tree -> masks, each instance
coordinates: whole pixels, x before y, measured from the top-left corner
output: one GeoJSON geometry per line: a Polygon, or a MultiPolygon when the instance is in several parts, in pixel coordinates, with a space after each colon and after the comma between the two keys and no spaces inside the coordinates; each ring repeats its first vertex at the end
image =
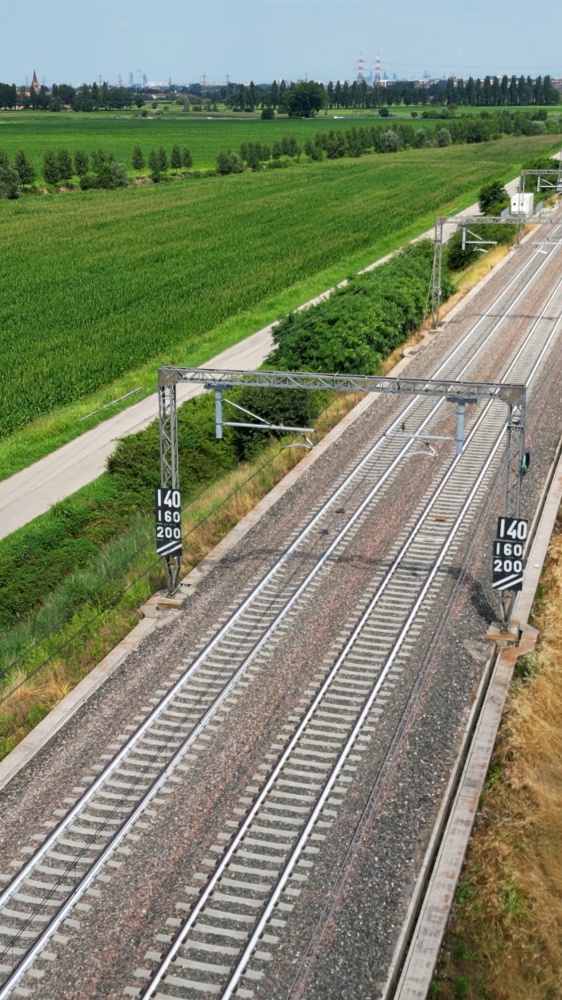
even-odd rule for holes
{"type": "Polygon", "coordinates": [[[395,131],[390,129],[382,133],[380,140],[379,151],[384,153],[397,152],[402,145],[400,137],[395,131]]]}
{"type": "Polygon", "coordinates": [[[323,148],[316,142],[309,138],[305,141],[304,148],[304,152],[313,160],[319,160],[323,158],[324,152],[323,148]]]}
{"type": "Polygon", "coordinates": [[[182,150],[182,166],[186,168],[190,168],[193,164],[193,160],[191,152],[187,147],[182,150]]]}
{"type": "Polygon", "coordinates": [[[10,165],[0,166],[0,198],[5,198],[15,200],[19,198],[20,194],[20,178],[16,169],[10,165]]]}
{"type": "Polygon", "coordinates": [[[222,175],[226,175],[232,173],[239,173],[243,171],[243,164],[239,156],[233,150],[227,150],[229,151],[219,153],[217,157],[217,170],[222,175]]]}
{"type": "Polygon", "coordinates": [[[497,208],[502,209],[504,205],[509,204],[509,196],[505,188],[500,181],[493,181],[482,187],[479,193],[479,205],[480,209],[483,214],[500,214],[490,210],[497,208]]]}
{"type": "Polygon", "coordinates": [[[438,128],[435,133],[435,141],[438,147],[445,147],[451,144],[452,140],[451,134],[449,130],[445,128],[438,128]]]}
{"type": "Polygon", "coordinates": [[[91,156],[93,171],[98,172],[103,165],[104,164],[109,162],[112,158],[110,154],[104,149],[101,147],[92,151],[91,156]]]}
{"type": "Polygon", "coordinates": [[[110,164],[111,182],[111,187],[126,187],[128,184],[128,178],[126,168],[124,164],[113,160],[110,164]]]}
{"type": "Polygon", "coordinates": [[[286,96],[286,104],[288,111],[290,117],[300,117],[307,118],[314,117],[324,106],[326,102],[326,96],[323,85],[312,81],[307,83],[303,82],[296,85],[290,90],[286,96]]]}
{"type": "Polygon", "coordinates": [[[261,118],[264,120],[273,120],[275,117],[275,112],[273,107],[264,107],[261,112],[261,118]]]}
{"type": "Polygon", "coordinates": [[[83,177],[88,173],[89,167],[89,157],[86,151],[82,150],[77,150],[74,156],[74,171],[78,177],[83,177]]]}
{"type": "Polygon", "coordinates": [[[166,151],[163,147],[160,147],[158,151],[158,159],[160,171],[166,171],[168,168],[168,159],[166,151]]]}
{"type": "Polygon", "coordinates": [[[279,88],[275,79],[271,86],[269,99],[272,107],[275,109],[279,106],[279,88]]]}
{"type": "Polygon", "coordinates": [[[132,163],[133,169],[137,170],[141,170],[145,165],[145,160],[144,155],[142,149],[140,145],[136,145],[133,149],[132,154],[132,163]]]}
{"type": "Polygon", "coordinates": [[[559,91],[555,89],[552,83],[552,79],[550,75],[545,75],[543,83],[543,89],[542,102],[546,105],[556,105],[560,103],[562,97],[559,91]]]}
{"type": "Polygon", "coordinates": [[[139,93],[136,93],[134,99],[134,103],[138,109],[142,108],[144,106],[145,102],[143,95],[139,93]]]}
{"type": "Polygon", "coordinates": [[[0,107],[8,109],[14,109],[17,104],[17,92],[15,84],[12,85],[0,83],[0,107]]]}
{"type": "Polygon", "coordinates": [[[47,150],[44,155],[43,162],[43,177],[48,184],[55,185],[59,183],[60,179],[59,165],[57,155],[51,150],[47,150]]]}
{"type": "Polygon", "coordinates": [[[20,183],[23,185],[32,185],[36,178],[36,173],[33,166],[24,150],[19,150],[15,155],[14,162],[14,166],[19,176],[20,183]]]}
{"type": "Polygon", "coordinates": [[[160,158],[157,150],[151,150],[148,159],[148,163],[151,173],[152,180],[156,183],[160,181],[161,177],[161,171],[160,158]]]}
{"type": "Polygon", "coordinates": [[[181,168],[182,164],[182,157],[180,148],[177,144],[172,147],[170,159],[170,165],[172,169],[177,170],[181,168]]]}
{"type": "Polygon", "coordinates": [[[57,160],[60,180],[66,181],[70,181],[73,175],[73,168],[71,155],[67,149],[63,148],[58,151],[57,156],[57,160]]]}

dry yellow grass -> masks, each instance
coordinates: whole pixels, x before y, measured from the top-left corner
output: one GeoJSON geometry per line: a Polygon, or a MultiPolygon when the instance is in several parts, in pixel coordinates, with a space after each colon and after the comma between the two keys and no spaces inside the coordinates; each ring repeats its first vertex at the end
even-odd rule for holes
{"type": "Polygon", "coordinates": [[[446,998],[487,998],[491,1000],[559,1000],[562,996],[562,674],[562,526],[560,522],[551,546],[535,618],[541,635],[538,649],[520,668],[506,709],[485,794],[458,891],[458,902],[444,948],[444,959],[430,995],[446,998]]]}

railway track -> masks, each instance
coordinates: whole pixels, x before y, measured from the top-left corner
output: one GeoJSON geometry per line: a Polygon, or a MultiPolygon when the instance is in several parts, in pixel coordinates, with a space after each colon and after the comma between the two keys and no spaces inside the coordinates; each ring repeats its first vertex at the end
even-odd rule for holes
{"type": "MultiPolygon", "coordinates": [[[[433,480],[410,521],[392,547],[387,564],[377,568],[369,591],[361,597],[358,614],[329,671],[321,670],[322,678],[302,719],[291,725],[292,734],[285,749],[271,749],[278,760],[249,805],[244,801],[245,820],[231,819],[238,832],[222,831],[227,849],[204,887],[192,887],[197,899],[160,966],[145,971],[152,981],[142,996],[189,996],[204,991],[225,997],[253,995],[252,983],[259,983],[270,955],[258,942],[274,945],[275,930],[305,881],[317,840],[353,778],[354,756],[360,757],[361,743],[383,709],[384,700],[403,667],[410,641],[423,627],[426,602],[451,551],[467,536],[477,503],[496,470],[502,438],[502,415],[488,405],[472,424],[463,455],[433,480]]],[[[41,956],[49,962],[48,944],[117,851],[130,851],[134,842],[134,826],[177,771],[185,767],[186,755],[222,708],[261,665],[299,603],[311,599],[326,570],[338,558],[396,480],[403,460],[416,447],[398,435],[406,420],[409,432],[426,433],[446,422],[444,404],[417,398],[405,407],[386,432],[295,533],[282,557],[235,608],[225,613],[223,625],[203,643],[190,663],[177,668],[169,690],[156,692],[157,704],[145,719],[136,719],[133,732],[87,789],[83,789],[47,839],[0,894],[0,998],[8,997],[41,956]]],[[[519,277],[507,286],[501,298],[505,315],[483,315],[434,376],[440,378],[470,378],[470,373],[557,249],[555,244],[547,257],[532,256],[526,266],[528,284],[518,292],[519,277]]],[[[560,313],[561,282],[504,373],[504,379],[531,383],[559,327],[546,317],[555,302],[560,313]]]]}

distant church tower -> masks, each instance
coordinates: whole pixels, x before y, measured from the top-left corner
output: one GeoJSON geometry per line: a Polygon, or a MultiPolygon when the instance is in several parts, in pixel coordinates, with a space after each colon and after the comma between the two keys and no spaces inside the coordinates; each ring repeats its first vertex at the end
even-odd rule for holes
{"type": "Polygon", "coordinates": [[[34,91],[37,95],[40,91],[40,86],[36,73],[36,71],[34,70],[30,89],[34,91]]]}

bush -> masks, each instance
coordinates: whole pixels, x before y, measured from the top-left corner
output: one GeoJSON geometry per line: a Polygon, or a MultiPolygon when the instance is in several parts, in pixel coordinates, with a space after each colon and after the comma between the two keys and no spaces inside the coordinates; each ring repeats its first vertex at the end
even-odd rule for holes
{"type": "Polygon", "coordinates": [[[87,152],[79,150],[75,152],[74,161],[74,169],[77,176],[81,178],[87,174],[89,169],[89,158],[87,152]]]}
{"type": "Polygon", "coordinates": [[[71,181],[73,174],[73,167],[71,155],[68,150],[63,148],[58,151],[57,156],[57,160],[59,179],[63,181],[71,181]]]}
{"type": "Polygon", "coordinates": [[[438,128],[435,133],[435,142],[438,147],[445,147],[451,144],[452,140],[451,134],[449,130],[445,128],[438,128]]]}
{"type": "MultiPolygon", "coordinates": [[[[462,250],[462,232],[459,228],[448,241],[446,258],[449,269],[453,271],[462,270],[475,260],[479,251],[475,243],[472,242],[462,250]]],[[[470,226],[471,233],[481,237],[482,241],[493,241],[498,244],[509,245],[514,241],[516,234],[516,227],[508,224],[494,224],[480,225],[475,224],[470,226]]],[[[484,245],[483,250],[491,249],[490,245],[484,245]]],[[[467,238],[472,241],[476,238],[471,235],[467,238]]]]}
{"type": "Polygon", "coordinates": [[[261,115],[261,119],[266,120],[272,120],[275,118],[275,114],[274,109],[270,107],[262,108],[261,115]]]}
{"type": "MultiPolygon", "coordinates": [[[[275,348],[267,363],[279,369],[351,373],[376,373],[383,359],[404,340],[424,317],[427,303],[427,290],[433,265],[433,244],[429,241],[422,241],[370,273],[353,277],[346,288],[332,295],[328,300],[297,314],[286,316],[274,329],[275,348]]],[[[444,293],[450,294],[452,287],[445,270],[444,293]]]]}
{"type": "Polygon", "coordinates": [[[227,150],[229,151],[219,153],[217,157],[217,169],[220,175],[225,175],[235,173],[241,173],[243,170],[243,164],[239,156],[233,150],[227,150]]]}
{"type": "Polygon", "coordinates": [[[148,163],[151,173],[152,180],[156,183],[161,180],[161,163],[158,151],[154,150],[151,150],[148,159],[148,163]]]}
{"type": "Polygon", "coordinates": [[[15,154],[14,163],[14,167],[18,174],[20,183],[23,185],[32,185],[36,178],[35,170],[32,164],[29,160],[24,150],[20,150],[15,154]]]}
{"type": "Polygon", "coordinates": [[[168,159],[166,151],[163,147],[160,147],[157,154],[158,158],[159,167],[162,172],[166,171],[168,168],[168,159]]]}
{"type": "Polygon", "coordinates": [[[98,179],[96,175],[91,173],[80,176],[79,183],[81,190],[89,190],[99,188],[99,184],[98,179]]]}
{"type": "Polygon", "coordinates": [[[48,184],[57,185],[61,179],[58,159],[56,154],[51,150],[47,150],[44,155],[43,162],[43,177],[48,184]]]}
{"type": "Polygon", "coordinates": [[[401,148],[402,144],[400,137],[394,130],[388,130],[383,132],[380,139],[379,151],[385,153],[396,152],[401,148]]]}
{"type": "Polygon", "coordinates": [[[6,166],[0,166],[0,198],[4,198],[12,200],[17,200],[20,196],[20,178],[18,173],[13,166],[8,165],[6,166]]]}
{"type": "Polygon", "coordinates": [[[132,156],[132,165],[134,170],[140,170],[144,168],[145,164],[145,160],[144,155],[142,149],[140,145],[136,145],[133,149],[132,156]]]}
{"type": "Polygon", "coordinates": [[[493,207],[504,206],[510,203],[510,198],[505,188],[500,181],[493,181],[482,187],[479,193],[479,205],[480,211],[484,214],[496,214],[496,212],[491,210],[493,207]]]}
{"type": "MultiPolygon", "coordinates": [[[[188,401],[178,411],[178,441],[182,498],[184,502],[196,496],[204,487],[237,464],[237,457],[232,441],[231,428],[225,428],[223,441],[215,440],[214,401],[213,394],[209,393],[188,401]]],[[[119,489],[135,495],[140,508],[148,512],[152,510],[155,483],[158,483],[160,459],[158,423],[154,422],[144,431],[121,440],[112,456],[108,460],[108,471],[119,489]]]]}

